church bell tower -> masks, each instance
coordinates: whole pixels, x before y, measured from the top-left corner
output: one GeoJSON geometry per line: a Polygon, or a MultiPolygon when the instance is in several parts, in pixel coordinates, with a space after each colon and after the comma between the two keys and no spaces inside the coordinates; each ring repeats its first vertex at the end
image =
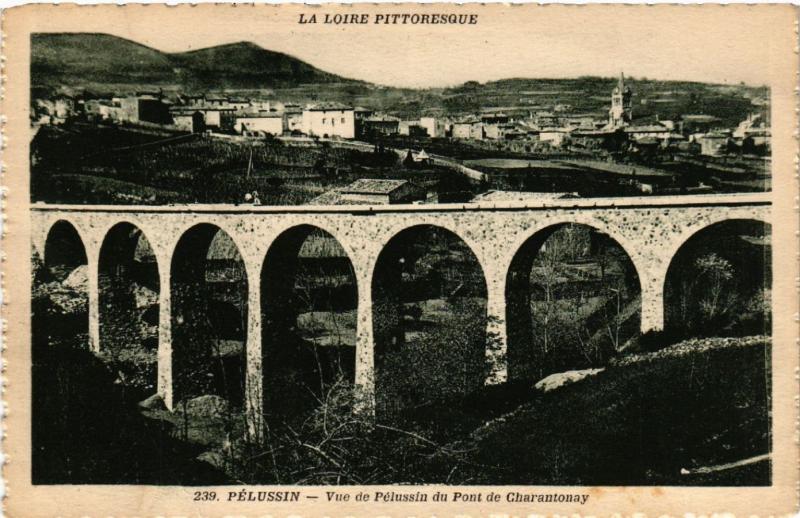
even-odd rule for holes
{"type": "Polygon", "coordinates": [[[609,111],[609,126],[616,128],[621,127],[631,123],[632,113],[632,90],[625,83],[624,76],[621,72],[617,86],[613,89],[611,99],[611,107],[609,111]]]}

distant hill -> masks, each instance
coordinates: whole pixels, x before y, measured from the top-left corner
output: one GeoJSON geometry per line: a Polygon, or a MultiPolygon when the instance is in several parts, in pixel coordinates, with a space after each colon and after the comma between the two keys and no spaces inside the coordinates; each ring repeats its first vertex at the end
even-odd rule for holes
{"type": "MultiPolygon", "coordinates": [[[[286,54],[270,51],[248,42],[234,43],[180,53],[167,53],[109,34],[87,33],[40,33],[31,36],[31,85],[35,95],[45,96],[56,90],[88,91],[106,94],[158,88],[174,93],[178,91],[198,93],[226,90],[245,96],[258,95],[258,90],[273,90],[277,97],[302,102],[324,100],[366,106],[407,118],[418,117],[421,113],[442,114],[455,117],[487,110],[525,116],[561,105],[567,112],[589,114],[600,119],[605,119],[610,102],[610,93],[618,81],[616,77],[586,77],[554,79],[534,78],[512,78],[482,83],[471,81],[449,88],[410,89],[376,85],[331,74],[286,54]]],[[[733,127],[751,112],[764,111],[768,116],[768,107],[752,105],[752,99],[768,98],[769,90],[765,87],[742,85],[718,85],[686,81],[666,81],[630,77],[626,82],[633,90],[633,116],[637,123],[655,120],[676,119],[685,114],[707,114],[720,118],[720,126],[733,127]]]]}
{"type": "Polygon", "coordinates": [[[133,88],[144,85],[178,86],[186,90],[213,89],[252,89],[296,86],[302,84],[339,83],[361,83],[325,72],[288,55],[267,50],[251,43],[241,42],[181,53],[166,53],[113,35],[94,33],[40,33],[31,35],[31,82],[33,87],[49,89],[61,87],[82,88],[88,85],[97,88],[107,84],[110,89],[128,85],[133,88]]]}

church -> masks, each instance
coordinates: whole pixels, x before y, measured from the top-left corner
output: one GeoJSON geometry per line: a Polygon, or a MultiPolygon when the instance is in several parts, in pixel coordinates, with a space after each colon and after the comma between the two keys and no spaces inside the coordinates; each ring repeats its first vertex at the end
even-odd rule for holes
{"type": "Polygon", "coordinates": [[[624,127],[630,123],[632,119],[632,97],[633,93],[630,87],[625,85],[624,75],[621,72],[617,86],[613,89],[611,107],[609,111],[609,127],[614,128],[624,127]]]}

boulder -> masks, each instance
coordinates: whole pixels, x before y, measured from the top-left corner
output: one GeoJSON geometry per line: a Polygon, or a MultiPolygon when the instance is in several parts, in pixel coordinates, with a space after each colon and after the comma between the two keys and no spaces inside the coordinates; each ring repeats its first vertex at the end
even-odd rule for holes
{"type": "Polygon", "coordinates": [[[226,466],[225,458],[220,452],[216,451],[206,451],[195,458],[199,461],[204,462],[220,470],[224,470],[226,466]]]}
{"type": "Polygon", "coordinates": [[[137,404],[141,408],[149,410],[166,410],[166,406],[163,400],[159,394],[154,394],[137,404]]]}
{"type": "Polygon", "coordinates": [[[77,291],[84,291],[88,290],[88,265],[80,265],[70,272],[63,282],[64,286],[77,291]]]}
{"type": "Polygon", "coordinates": [[[49,298],[53,305],[54,310],[64,315],[82,314],[88,311],[88,296],[86,291],[78,291],[61,287],[56,283],[52,283],[46,286],[54,288],[49,293],[49,298]]]}
{"type": "Polygon", "coordinates": [[[148,308],[157,304],[158,304],[158,295],[155,291],[140,285],[135,285],[133,291],[135,303],[135,307],[139,309],[144,308],[148,308]]]}
{"type": "Polygon", "coordinates": [[[603,367],[595,369],[575,370],[552,374],[538,381],[535,385],[535,389],[546,393],[553,390],[579,381],[591,376],[593,376],[605,370],[603,367]]]}
{"type": "MultiPolygon", "coordinates": [[[[198,417],[220,417],[228,413],[229,409],[229,403],[222,397],[215,395],[203,395],[187,401],[185,406],[187,415],[198,417]]],[[[179,408],[183,409],[183,404],[179,408]]]]}

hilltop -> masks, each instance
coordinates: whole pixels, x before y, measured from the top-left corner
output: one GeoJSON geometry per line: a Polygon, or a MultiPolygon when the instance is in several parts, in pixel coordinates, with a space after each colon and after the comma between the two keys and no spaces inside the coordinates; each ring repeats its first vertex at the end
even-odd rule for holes
{"type": "Polygon", "coordinates": [[[76,89],[86,88],[135,89],[144,86],[156,86],[189,90],[215,89],[220,88],[243,89],[283,87],[307,84],[346,83],[359,84],[358,82],[327,73],[288,55],[267,50],[249,42],[240,42],[180,53],[166,53],[129,40],[102,33],[41,33],[31,35],[31,83],[34,88],[53,89],[64,87],[76,89]]]}

